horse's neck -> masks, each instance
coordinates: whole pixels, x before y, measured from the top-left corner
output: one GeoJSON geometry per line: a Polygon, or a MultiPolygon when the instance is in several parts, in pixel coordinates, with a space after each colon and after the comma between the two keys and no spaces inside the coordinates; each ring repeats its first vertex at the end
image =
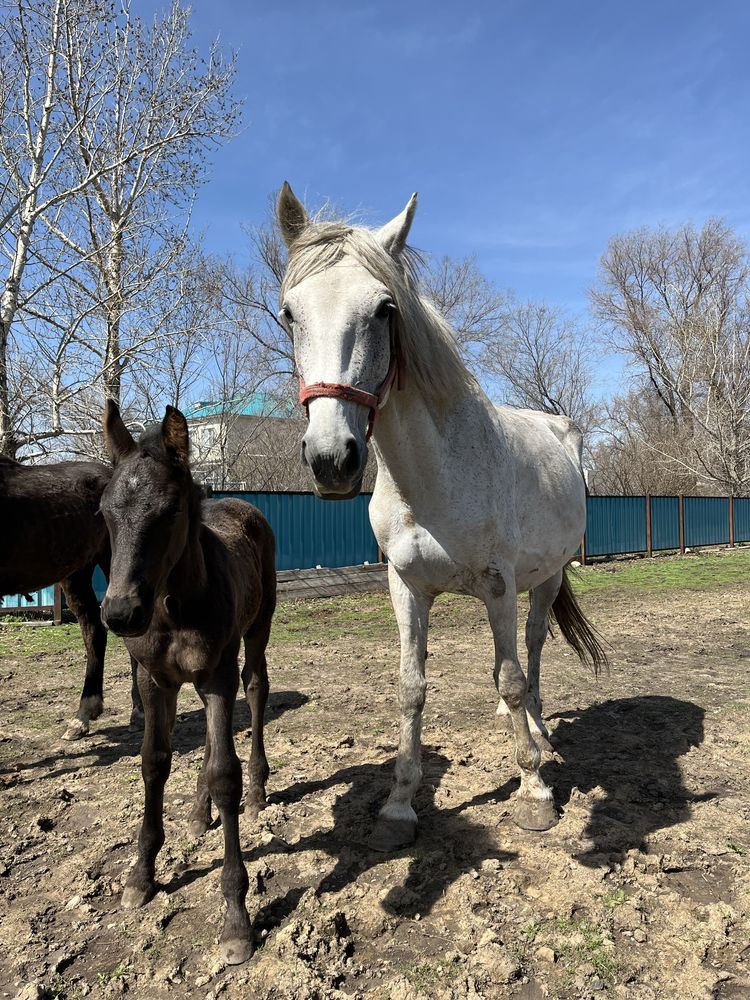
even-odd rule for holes
{"type": "Polygon", "coordinates": [[[443,408],[426,399],[413,383],[409,382],[407,374],[403,390],[394,387],[384,408],[378,416],[373,439],[380,473],[385,473],[396,485],[407,502],[427,489],[433,494],[453,493],[461,479],[461,467],[476,462],[476,455],[471,452],[472,432],[479,434],[490,422],[481,394],[466,387],[459,388],[455,397],[443,408]]]}

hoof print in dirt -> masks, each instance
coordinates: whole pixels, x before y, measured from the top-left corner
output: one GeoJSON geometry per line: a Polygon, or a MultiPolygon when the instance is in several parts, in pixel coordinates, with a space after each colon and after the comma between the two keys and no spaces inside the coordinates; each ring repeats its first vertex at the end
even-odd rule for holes
{"type": "Polygon", "coordinates": [[[537,800],[523,799],[516,798],[512,806],[511,815],[514,823],[523,830],[540,832],[548,830],[558,823],[559,817],[552,799],[537,800]]]}
{"type": "Polygon", "coordinates": [[[377,822],[367,843],[370,849],[383,853],[392,852],[411,845],[415,842],[417,833],[417,825],[416,821],[381,818],[377,822]]]}

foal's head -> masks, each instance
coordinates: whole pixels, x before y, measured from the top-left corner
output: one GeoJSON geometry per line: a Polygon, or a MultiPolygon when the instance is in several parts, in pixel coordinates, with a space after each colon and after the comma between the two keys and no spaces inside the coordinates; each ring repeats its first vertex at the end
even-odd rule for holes
{"type": "Polygon", "coordinates": [[[110,533],[112,557],[108,588],[101,607],[102,622],[117,635],[132,636],[143,634],[150,624],[156,598],[162,596],[168,576],[186,547],[193,508],[199,504],[197,488],[192,480],[189,467],[189,440],[187,423],[182,413],[169,405],[161,425],[144,432],[136,442],[125,426],[116,405],[110,400],[106,405],[104,421],[105,442],[114,466],[113,475],[102,496],[101,508],[110,533]]]}

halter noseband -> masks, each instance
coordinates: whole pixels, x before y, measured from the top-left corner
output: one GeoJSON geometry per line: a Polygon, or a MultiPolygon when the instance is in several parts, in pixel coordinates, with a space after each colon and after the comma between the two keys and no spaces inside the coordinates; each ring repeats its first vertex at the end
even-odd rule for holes
{"type": "Polygon", "coordinates": [[[390,391],[399,374],[398,354],[395,346],[392,326],[391,322],[390,351],[390,363],[385,379],[374,394],[343,383],[318,382],[306,385],[300,375],[299,382],[299,403],[305,407],[309,420],[309,403],[312,399],[323,397],[336,398],[368,408],[370,412],[366,437],[366,442],[371,438],[377,415],[387,400],[390,391]]]}

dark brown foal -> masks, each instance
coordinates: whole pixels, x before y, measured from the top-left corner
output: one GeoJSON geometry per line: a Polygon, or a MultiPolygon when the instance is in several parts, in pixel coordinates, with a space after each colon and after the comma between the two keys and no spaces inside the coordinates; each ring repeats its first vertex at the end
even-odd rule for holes
{"type": "MultiPolygon", "coordinates": [[[[92,585],[92,575],[97,564],[108,574],[110,558],[110,545],[107,529],[99,510],[101,496],[112,471],[99,462],[68,462],[31,466],[0,456],[0,595],[31,592],[60,581],[70,610],[77,616],[86,653],[85,677],[77,717],[70,722],[65,733],[65,739],[77,739],[89,731],[90,721],[99,717],[103,710],[103,685],[106,632],[101,622],[99,604],[92,585]]],[[[143,712],[136,684],[136,666],[133,662],[133,673],[131,726],[141,728],[143,712]]]]}
{"type": "Polygon", "coordinates": [[[102,498],[102,509],[110,533],[112,552],[109,586],[102,605],[102,619],[110,630],[125,638],[126,646],[138,663],[138,681],[146,714],[141,766],[145,788],[145,813],[139,836],[138,860],[124,887],[123,906],[134,907],[146,903],[155,891],[155,860],[164,840],[162,797],[171,766],[171,739],[180,685],[192,682],[205,705],[207,724],[205,756],[190,824],[193,834],[203,834],[211,822],[211,800],[219,809],[225,844],[222,889],[228,907],[220,943],[224,960],[234,965],[249,959],[253,949],[251,927],[245,903],[249,882],[240,849],[239,808],[242,791],[242,769],[234,747],[232,716],[240,678],[237,654],[244,639],[245,659],[242,679],[252,718],[252,748],[249,769],[248,811],[256,815],[265,802],[265,785],[269,771],[263,744],[263,716],[269,688],[265,655],[276,598],[275,543],[271,528],[256,507],[238,500],[204,501],[190,474],[188,428],[183,414],[169,406],[161,426],[145,432],[136,443],[126,428],[114,403],[108,402],[105,414],[105,438],[115,469],[102,498]]]}

